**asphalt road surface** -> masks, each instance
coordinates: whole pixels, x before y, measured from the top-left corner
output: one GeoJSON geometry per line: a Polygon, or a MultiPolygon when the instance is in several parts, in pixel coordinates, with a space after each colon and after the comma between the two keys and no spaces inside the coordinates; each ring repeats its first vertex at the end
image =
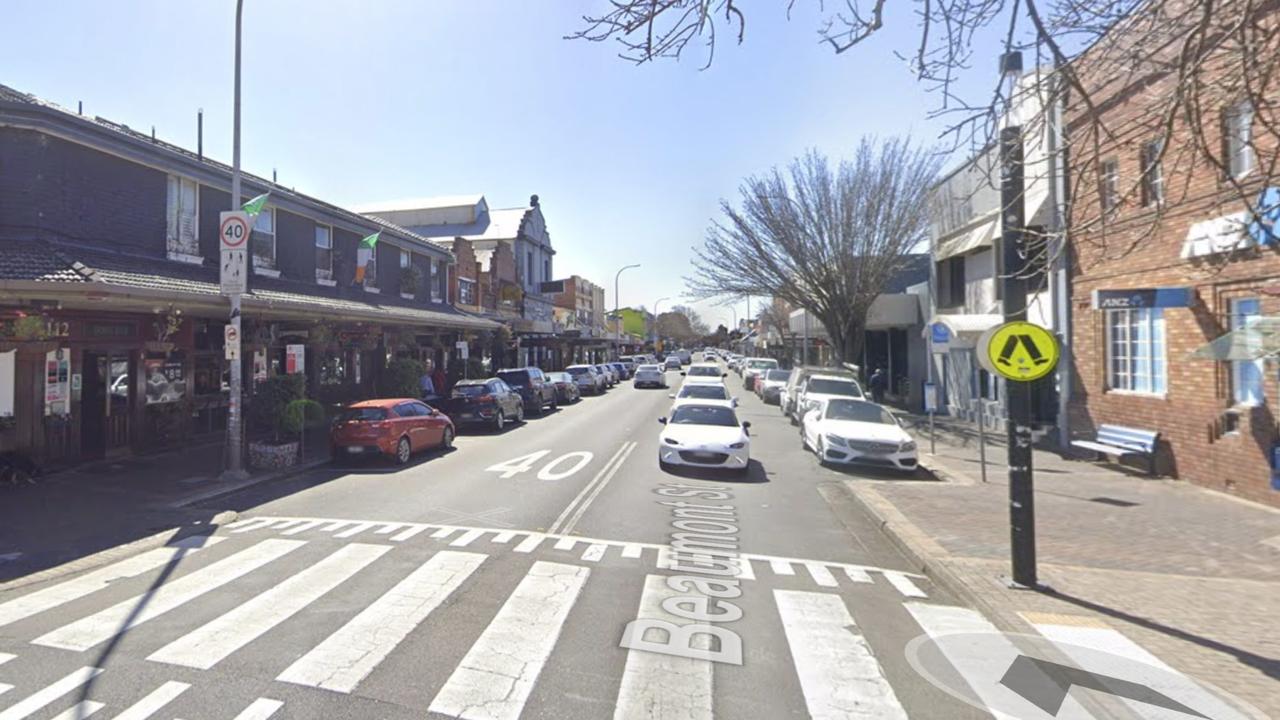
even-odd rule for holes
{"type": "Polygon", "coordinates": [[[920,718],[948,720],[990,716],[935,687],[913,670],[903,652],[910,640],[939,628],[939,618],[983,623],[981,617],[914,572],[841,488],[862,473],[821,468],[777,409],[741,390],[741,379],[731,373],[726,381],[741,398],[740,419],[752,421],[752,466],[746,477],[665,474],[657,468],[658,418],[671,406],[667,390],[635,390],[629,383],[498,433],[463,434],[451,453],[428,453],[402,469],[379,463],[313,471],[214,502],[241,511],[239,521],[176,547],[149,550],[111,565],[0,593],[0,720],[35,718],[335,718],[621,718],[920,718]],[[672,552],[675,532],[718,533],[725,551],[718,556],[672,552]],[[705,505],[719,525],[673,526],[694,517],[689,505],[705,505]],[[692,622],[716,629],[710,634],[670,641],[692,622]],[[666,581],[680,574],[710,585],[666,581]]]}

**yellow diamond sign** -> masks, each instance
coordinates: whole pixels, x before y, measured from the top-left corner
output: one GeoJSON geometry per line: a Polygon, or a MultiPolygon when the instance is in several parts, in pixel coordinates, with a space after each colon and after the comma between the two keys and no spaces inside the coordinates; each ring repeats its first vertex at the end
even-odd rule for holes
{"type": "Polygon", "coordinates": [[[1029,322],[1015,321],[995,327],[983,334],[977,348],[982,366],[989,371],[1013,381],[1034,381],[1052,373],[1060,357],[1060,349],[1056,338],[1049,330],[1029,322]]]}

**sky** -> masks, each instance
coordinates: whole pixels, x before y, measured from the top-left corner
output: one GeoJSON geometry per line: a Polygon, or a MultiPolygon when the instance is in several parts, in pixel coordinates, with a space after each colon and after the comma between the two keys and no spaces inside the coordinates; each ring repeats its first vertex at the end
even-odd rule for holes
{"type": "MultiPolygon", "coordinates": [[[[927,117],[940,98],[917,83],[894,51],[911,52],[918,37],[906,3],[880,36],[839,56],[817,41],[818,3],[800,1],[788,21],[785,0],[752,0],[741,4],[747,16],[743,45],[723,33],[711,68],[702,70],[706,55],[693,46],[685,59],[638,65],[619,59],[616,45],[563,39],[581,26],[580,15],[606,7],[606,0],[245,0],[242,84],[242,167],[312,196],[344,206],[422,196],[483,193],[492,208],[521,206],[538,194],[556,252],[554,275],[579,274],[604,287],[611,306],[618,267],[639,263],[620,277],[621,306],[686,304],[683,277],[697,272],[692,259],[723,199],[734,200],[742,178],[780,166],[813,147],[835,158],[851,153],[861,136],[910,134],[926,144],[937,140],[943,122],[927,117]]],[[[81,100],[86,112],[195,148],[197,109],[204,109],[206,155],[230,162],[234,0],[5,0],[5,42],[0,45],[0,83],[74,109],[81,100]]],[[[746,301],[726,305],[704,301],[693,305],[712,326],[746,316],[746,301]]]]}

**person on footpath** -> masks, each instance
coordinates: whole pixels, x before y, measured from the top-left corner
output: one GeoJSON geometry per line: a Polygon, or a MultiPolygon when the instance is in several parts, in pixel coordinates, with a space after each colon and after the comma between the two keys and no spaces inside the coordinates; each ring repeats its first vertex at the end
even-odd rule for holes
{"type": "Polygon", "coordinates": [[[887,376],[882,367],[876,369],[869,379],[869,386],[871,390],[874,402],[878,404],[883,404],[887,386],[887,376]]]}

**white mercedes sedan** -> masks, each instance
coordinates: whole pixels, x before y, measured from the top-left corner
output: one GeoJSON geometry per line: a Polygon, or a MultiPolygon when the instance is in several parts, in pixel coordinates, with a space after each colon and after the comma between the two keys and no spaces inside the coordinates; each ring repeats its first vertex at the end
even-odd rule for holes
{"type": "Polygon", "coordinates": [[[742,475],[748,471],[750,456],[749,422],[739,422],[733,408],[722,402],[718,403],[684,404],[673,408],[670,416],[658,419],[665,427],[659,438],[659,466],[663,471],[678,466],[727,469],[742,475]]]}
{"type": "Polygon", "coordinates": [[[801,419],[801,435],[803,448],[814,450],[821,463],[857,463],[873,465],[914,473],[917,465],[917,447],[911,436],[902,428],[894,415],[879,405],[868,401],[849,398],[833,397],[810,404],[801,419]]]}

